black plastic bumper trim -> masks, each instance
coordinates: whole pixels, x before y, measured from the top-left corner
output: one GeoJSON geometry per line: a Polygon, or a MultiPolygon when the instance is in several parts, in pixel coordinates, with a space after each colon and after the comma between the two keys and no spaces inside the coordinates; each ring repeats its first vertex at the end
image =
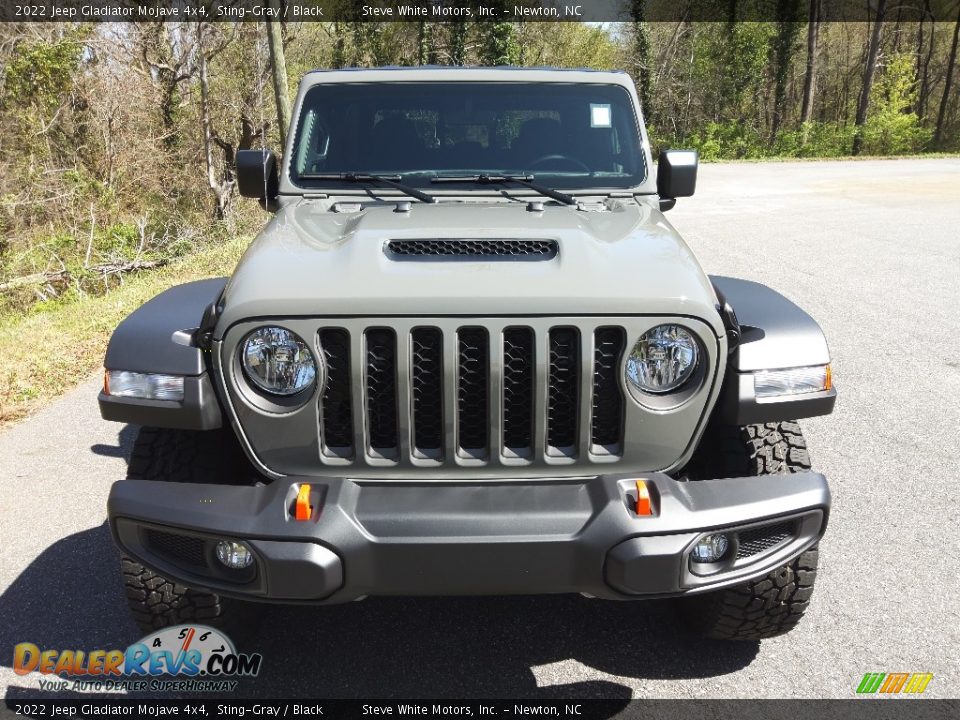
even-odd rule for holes
{"type": "MultiPolygon", "coordinates": [[[[112,485],[107,511],[119,547],[161,573],[192,587],[215,589],[227,595],[285,602],[345,602],[369,595],[466,595],[559,593],[576,592],[615,599],[674,595],[711,589],[750,578],[749,571],[732,578],[722,573],[687,587],[679,568],[691,543],[704,531],[805,514],[817,516],[807,547],[824,533],[831,496],[823,475],[802,472],[777,479],[754,477],[682,483],[660,473],[645,475],[656,487],[659,498],[656,516],[639,518],[632,510],[629,494],[637,476],[610,475],[584,479],[515,480],[500,482],[420,482],[301,478],[285,478],[264,486],[242,487],[127,480],[112,485]],[[168,531],[245,540],[255,549],[264,583],[243,587],[165,561],[129,539],[139,525],[159,526],[168,531]],[[299,523],[290,517],[290,505],[302,482],[310,482],[317,498],[315,517],[299,523]],[[632,580],[642,564],[642,583],[632,580]],[[663,562],[647,562],[663,554],[663,562]]],[[[806,548],[797,546],[792,557],[806,548]]]]}

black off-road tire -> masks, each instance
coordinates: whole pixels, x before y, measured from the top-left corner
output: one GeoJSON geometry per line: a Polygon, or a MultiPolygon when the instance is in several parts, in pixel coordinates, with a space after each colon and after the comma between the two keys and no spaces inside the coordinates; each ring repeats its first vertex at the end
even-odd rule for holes
{"type": "MultiPolygon", "coordinates": [[[[756,580],[707,594],[680,599],[678,608],[688,627],[695,632],[711,639],[756,641],[785,634],[797,625],[808,606],[816,579],[818,551],[815,545],[789,563],[756,580]]],[[[702,443],[693,467],[693,476],[699,478],[715,478],[772,475],[805,471],[811,468],[807,447],[798,423],[793,420],[737,427],[714,427],[702,443]]]]}
{"type": "MultiPolygon", "coordinates": [[[[229,430],[211,431],[192,431],[142,427],[136,440],[128,467],[127,479],[173,482],[232,484],[250,484],[256,481],[257,474],[245,457],[235,437],[229,430]]],[[[206,591],[191,589],[155,573],[129,557],[121,555],[121,568],[129,610],[144,634],[179,624],[195,622],[223,630],[236,640],[255,631],[262,606],[225,597],[206,591]]]]}

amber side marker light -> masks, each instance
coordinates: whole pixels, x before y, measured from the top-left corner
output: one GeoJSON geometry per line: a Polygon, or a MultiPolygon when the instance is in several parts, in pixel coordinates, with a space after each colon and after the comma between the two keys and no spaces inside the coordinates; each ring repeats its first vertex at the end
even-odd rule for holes
{"type": "Polygon", "coordinates": [[[298,521],[306,521],[310,520],[313,508],[310,504],[310,496],[311,486],[308,484],[302,484],[299,489],[295,505],[295,519],[298,521]]]}
{"type": "Polygon", "coordinates": [[[649,516],[653,515],[653,509],[650,491],[645,480],[639,478],[636,482],[637,498],[635,508],[637,516],[649,516]]]}

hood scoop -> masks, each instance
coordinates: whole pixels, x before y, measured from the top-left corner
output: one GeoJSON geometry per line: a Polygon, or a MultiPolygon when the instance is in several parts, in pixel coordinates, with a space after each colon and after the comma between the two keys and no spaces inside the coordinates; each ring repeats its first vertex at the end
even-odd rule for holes
{"type": "Polygon", "coordinates": [[[385,252],[391,259],[400,261],[433,260],[478,260],[528,261],[551,260],[558,255],[558,244],[556,240],[544,239],[487,239],[451,238],[449,239],[405,239],[391,240],[386,243],[385,252]]]}

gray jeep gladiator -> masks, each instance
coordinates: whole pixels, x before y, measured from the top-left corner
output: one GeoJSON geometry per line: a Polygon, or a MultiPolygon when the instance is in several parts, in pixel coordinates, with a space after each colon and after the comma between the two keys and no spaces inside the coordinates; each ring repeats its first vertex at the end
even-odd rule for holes
{"type": "Polygon", "coordinates": [[[334,604],[372,596],[570,593],[615,600],[671,598],[685,626],[713,638],[762,639],[791,630],[808,606],[830,505],[829,484],[812,469],[797,418],[828,414],[836,403],[827,344],[817,322],[778,292],[752,281],[707,275],[664,213],[695,189],[698,156],[690,150],[661,152],[656,172],[634,85],[625,73],[511,68],[387,68],[310,72],[300,85],[282,161],[266,150],[239,151],[236,160],[237,189],[273,214],[231,276],[171,287],[121,322],[106,349],[102,417],[140,427],[125,479],[112,485],[108,509],[131,610],[145,631],[191,621],[226,627],[269,603],[334,604]]]}

